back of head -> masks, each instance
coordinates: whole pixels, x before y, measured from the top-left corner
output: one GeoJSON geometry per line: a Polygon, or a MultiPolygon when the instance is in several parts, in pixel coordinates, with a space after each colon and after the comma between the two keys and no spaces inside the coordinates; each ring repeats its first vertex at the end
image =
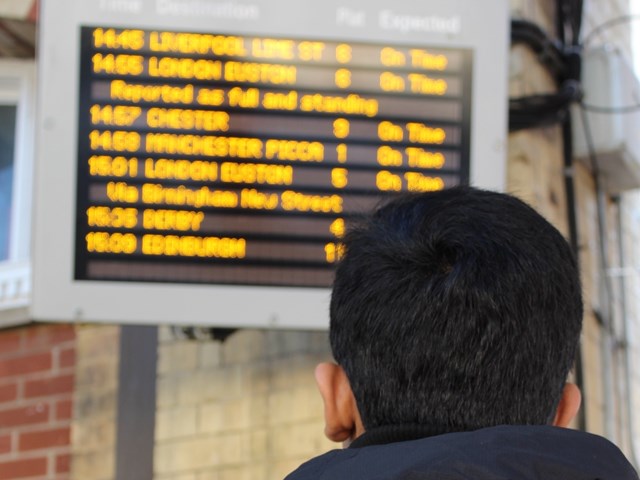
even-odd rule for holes
{"type": "Polygon", "coordinates": [[[365,428],[416,423],[454,430],[464,430],[502,424],[545,424],[551,420],[574,357],[581,327],[582,303],[577,268],[569,247],[558,231],[530,207],[512,196],[465,187],[458,187],[438,192],[398,197],[351,230],[345,238],[345,254],[337,270],[332,297],[330,337],[335,359],[347,373],[365,428]]]}

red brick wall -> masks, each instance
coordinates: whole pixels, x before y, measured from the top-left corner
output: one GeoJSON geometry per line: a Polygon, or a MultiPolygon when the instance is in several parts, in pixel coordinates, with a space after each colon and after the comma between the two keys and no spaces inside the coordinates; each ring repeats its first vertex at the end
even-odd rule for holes
{"type": "Polygon", "coordinates": [[[35,325],[13,329],[0,330],[0,480],[36,480],[69,480],[70,444],[75,358],[75,328],[69,325],[35,325]]]}

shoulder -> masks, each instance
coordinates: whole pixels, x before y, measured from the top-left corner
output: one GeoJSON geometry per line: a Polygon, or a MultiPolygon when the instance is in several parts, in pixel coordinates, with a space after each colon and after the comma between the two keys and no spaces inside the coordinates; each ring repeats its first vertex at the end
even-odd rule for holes
{"type": "Polygon", "coordinates": [[[308,461],[288,476],[284,480],[355,480],[408,478],[473,479],[518,478],[529,480],[544,478],[548,480],[566,480],[572,478],[615,478],[619,480],[639,480],[637,475],[628,461],[615,445],[601,437],[582,432],[554,427],[501,426],[470,432],[447,434],[416,440],[332,451],[308,461]],[[410,472],[413,477],[404,477],[410,472]]]}
{"type": "Polygon", "coordinates": [[[322,474],[326,471],[326,469],[340,459],[349,450],[333,450],[324,454],[314,458],[304,463],[294,471],[287,476],[284,480],[303,480],[320,479],[322,474]]]}

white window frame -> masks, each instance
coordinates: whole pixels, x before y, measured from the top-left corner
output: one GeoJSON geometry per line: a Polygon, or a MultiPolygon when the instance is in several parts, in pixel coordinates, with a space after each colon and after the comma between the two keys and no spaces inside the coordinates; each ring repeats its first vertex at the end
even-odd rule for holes
{"type": "Polygon", "coordinates": [[[31,298],[31,244],[32,196],[34,153],[35,100],[35,60],[0,60],[0,105],[9,105],[16,106],[16,114],[14,160],[8,258],[0,262],[0,328],[29,321],[28,310],[31,298]]]}

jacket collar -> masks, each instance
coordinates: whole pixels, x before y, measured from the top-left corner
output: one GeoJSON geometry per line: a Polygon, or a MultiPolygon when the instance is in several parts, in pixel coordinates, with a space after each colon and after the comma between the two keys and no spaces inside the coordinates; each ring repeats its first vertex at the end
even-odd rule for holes
{"type": "Polygon", "coordinates": [[[360,448],[373,445],[378,445],[415,440],[444,434],[465,431],[471,431],[475,429],[458,429],[450,427],[416,424],[402,424],[400,425],[394,425],[382,426],[367,430],[350,444],[349,448],[360,448]]]}

